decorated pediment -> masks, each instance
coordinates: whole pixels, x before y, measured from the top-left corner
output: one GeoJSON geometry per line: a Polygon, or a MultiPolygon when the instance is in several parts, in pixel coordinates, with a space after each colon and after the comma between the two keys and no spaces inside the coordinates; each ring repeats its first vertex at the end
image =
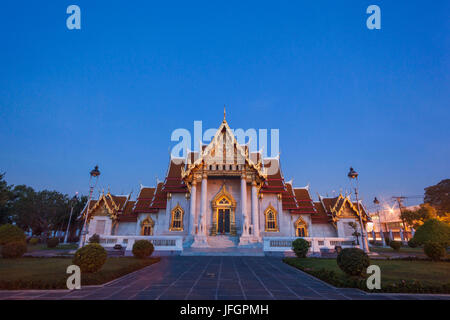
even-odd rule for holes
{"type": "Polygon", "coordinates": [[[229,193],[227,189],[225,184],[224,184],[221,189],[212,200],[212,206],[214,209],[218,207],[229,207],[236,208],[236,202],[232,195],[229,193]]]}
{"type": "Polygon", "coordinates": [[[182,171],[183,180],[199,169],[231,171],[239,171],[244,169],[249,170],[254,170],[261,178],[265,179],[265,174],[263,174],[261,161],[253,162],[249,156],[248,146],[239,144],[234,134],[225,119],[224,119],[221,125],[208,145],[204,147],[195,161],[190,158],[188,158],[186,169],[182,171]]]}
{"type": "Polygon", "coordinates": [[[357,205],[351,201],[348,196],[344,197],[341,193],[336,200],[334,206],[330,209],[333,216],[333,222],[343,218],[359,218],[359,212],[361,212],[363,221],[367,221],[367,216],[364,211],[362,205],[359,211],[357,205]]]}

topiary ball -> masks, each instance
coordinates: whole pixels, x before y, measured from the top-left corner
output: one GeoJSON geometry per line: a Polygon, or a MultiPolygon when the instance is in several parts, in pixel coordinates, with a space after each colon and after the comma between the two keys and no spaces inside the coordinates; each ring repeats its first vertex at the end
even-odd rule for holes
{"type": "Polygon", "coordinates": [[[74,264],[79,266],[82,272],[87,273],[91,273],[99,271],[102,267],[106,261],[107,257],[107,252],[101,245],[93,243],[95,244],[89,244],[77,250],[73,259],[74,264]]]}
{"type": "Polygon", "coordinates": [[[414,240],[414,238],[410,239],[408,242],[408,246],[412,248],[414,248],[418,247],[418,244],[416,240],[414,240]]]}
{"type": "Polygon", "coordinates": [[[450,244],[450,225],[444,222],[440,221],[436,219],[430,219],[425,221],[423,225],[418,228],[413,238],[418,245],[422,245],[429,241],[441,243],[445,247],[450,244]]]}
{"type": "Polygon", "coordinates": [[[23,256],[26,252],[27,250],[27,246],[25,241],[16,241],[14,242],[10,242],[2,246],[2,251],[1,251],[3,259],[4,258],[19,258],[23,256]]]}
{"type": "Polygon", "coordinates": [[[150,241],[146,240],[137,240],[133,245],[132,252],[134,256],[135,257],[141,259],[147,258],[148,257],[152,254],[154,250],[154,246],[153,245],[150,241]]]}
{"type": "Polygon", "coordinates": [[[47,247],[50,248],[55,248],[57,247],[59,243],[59,239],[57,238],[51,238],[47,240],[47,247]]]}
{"type": "Polygon", "coordinates": [[[401,246],[401,242],[392,240],[393,241],[390,241],[389,245],[393,250],[398,252],[399,251],[400,251],[401,246]]]}
{"type": "Polygon", "coordinates": [[[337,263],[340,269],[344,271],[347,274],[353,276],[361,276],[366,268],[370,265],[370,260],[368,255],[362,250],[358,248],[345,248],[338,254],[337,259],[337,263]]]}
{"type": "Polygon", "coordinates": [[[97,234],[92,235],[89,239],[89,243],[100,243],[100,236],[97,234]]]}
{"type": "Polygon", "coordinates": [[[26,241],[26,237],[23,230],[20,228],[16,226],[9,224],[5,224],[1,226],[0,227],[0,245],[3,245],[11,242],[26,241]]]}
{"type": "Polygon", "coordinates": [[[429,241],[430,242],[425,243],[424,248],[424,253],[430,258],[434,261],[438,261],[446,255],[446,249],[441,243],[429,241]]]}
{"type": "Polygon", "coordinates": [[[305,258],[309,250],[310,246],[311,246],[309,242],[304,239],[300,238],[298,238],[292,242],[292,249],[298,258],[305,258]]]}

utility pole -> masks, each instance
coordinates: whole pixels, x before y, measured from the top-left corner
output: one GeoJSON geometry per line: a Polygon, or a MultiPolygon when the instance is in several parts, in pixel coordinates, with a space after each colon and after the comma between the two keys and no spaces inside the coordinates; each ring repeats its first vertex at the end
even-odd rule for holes
{"type": "Polygon", "coordinates": [[[74,201],[77,199],[78,193],[77,191],[73,199],[71,199],[71,206],[70,215],[66,231],[64,241],[65,245],[67,243],[69,231],[71,221],[74,207],[74,201]]]}
{"type": "Polygon", "coordinates": [[[400,213],[400,217],[401,217],[404,230],[406,231],[406,226],[402,213],[403,213],[402,208],[404,207],[403,204],[403,200],[407,198],[404,196],[393,196],[392,198],[397,201],[399,208],[400,213]]]}

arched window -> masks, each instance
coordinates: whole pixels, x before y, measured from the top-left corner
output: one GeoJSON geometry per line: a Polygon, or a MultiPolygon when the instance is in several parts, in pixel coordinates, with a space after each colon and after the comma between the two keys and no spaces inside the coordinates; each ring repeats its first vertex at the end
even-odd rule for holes
{"type": "Polygon", "coordinates": [[[172,211],[172,217],[171,222],[170,231],[183,231],[183,219],[184,211],[177,203],[177,205],[172,211]]]}
{"type": "Polygon", "coordinates": [[[153,235],[153,230],[154,224],[153,220],[149,217],[146,218],[146,219],[142,221],[141,226],[141,235],[145,236],[149,236],[153,235]]]}
{"type": "Polygon", "coordinates": [[[269,206],[265,211],[265,231],[268,232],[277,232],[278,230],[277,216],[277,212],[270,204],[269,206]]]}
{"type": "Polygon", "coordinates": [[[295,226],[296,234],[297,237],[308,237],[308,231],[306,222],[300,217],[297,220],[294,225],[295,226]]]}

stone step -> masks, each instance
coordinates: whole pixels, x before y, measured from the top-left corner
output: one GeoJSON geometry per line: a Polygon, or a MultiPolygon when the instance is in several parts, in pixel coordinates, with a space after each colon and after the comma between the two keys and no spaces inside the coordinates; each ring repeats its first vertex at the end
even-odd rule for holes
{"type": "Polygon", "coordinates": [[[264,256],[264,251],[260,248],[242,248],[235,247],[231,248],[187,248],[182,251],[181,256],[264,256]]]}
{"type": "Polygon", "coordinates": [[[235,236],[222,235],[218,235],[216,236],[208,236],[207,241],[210,246],[214,248],[232,248],[237,246],[238,242],[238,238],[235,236]]]}

